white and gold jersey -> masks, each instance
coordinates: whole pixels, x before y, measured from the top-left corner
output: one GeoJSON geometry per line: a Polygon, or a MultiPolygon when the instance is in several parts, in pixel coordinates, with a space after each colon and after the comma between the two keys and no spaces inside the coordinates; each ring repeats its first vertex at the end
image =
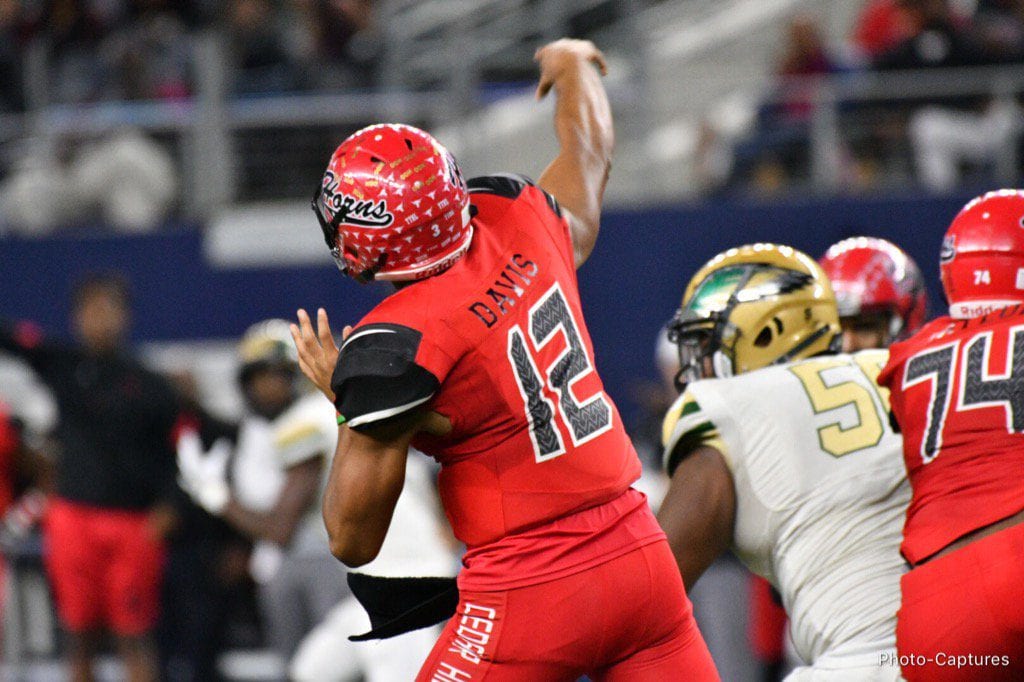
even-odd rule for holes
{"type": "Polygon", "coordinates": [[[733,476],[737,502],[733,549],[752,571],[768,579],[779,591],[791,620],[791,634],[798,654],[817,671],[864,669],[871,679],[891,679],[899,669],[879,666],[880,653],[894,651],[896,612],[900,602],[899,580],[905,565],[898,551],[905,512],[910,496],[901,450],[901,439],[888,424],[888,394],[875,380],[888,355],[885,351],[867,351],[851,355],[821,356],[727,378],[693,382],[672,407],[665,419],[666,467],[671,473],[680,460],[699,445],[711,445],[721,452],[733,476]]]}

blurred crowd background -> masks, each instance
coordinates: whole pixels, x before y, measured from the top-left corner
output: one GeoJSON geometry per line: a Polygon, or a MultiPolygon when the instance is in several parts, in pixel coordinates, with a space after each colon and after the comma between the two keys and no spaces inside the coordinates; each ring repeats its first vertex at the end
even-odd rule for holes
{"type": "MultiPolygon", "coordinates": [[[[935,273],[941,234],[963,199],[996,186],[1021,186],[1024,158],[1024,0],[0,0],[0,324],[9,331],[30,320],[45,338],[81,345],[75,320],[74,287],[91,273],[116,271],[130,283],[132,329],[124,332],[124,349],[173,383],[180,402],[236,425],[253,411],[239,379],[239,338],[257,320],[292,317],[296,308],[325,305],[336,322],[354,322],[387,292],[339,281],[307,204],[328,156],[345,135],[372,121],[399,120],[430,129],[455,152],[468,176],[503,170],[538,175],[554,152],[550,104],[533,101],[533,50],[562,34],[594,39],[612,63],[607,83],[616,118],[617,148],[601,242],[580,278],[584,305],[605,384],[627,418],[648,469],[643,483],[656,503],[659,417],[670,400],[673,353],[657,340],[691,273],[719,249],[756,240],[787,242],[817,256],[833,241],[858,233],[885,237],[904,247],[930,273],[935,273]]],[[[45,513],[45,491],[60,474],[67,416],[40,370],[9,352],[0,354],[0,399],[13,427],[0,430],[0,468],[11,487],[0,491],[6,571],[0,679],[60,679],[58,661],[67,647],[57,633],[37,523],[45,513]]],[[[271,679],[281,673],[250,569],[253,540],[183,499],[179,523],[166,531],[170,553],[160,627],[164,672],[171,679],[204,679],[203,675],[271,679]],[[201,643],[181,638],[191,617],[207,624],[201,643]]],[[[760,623],[778,615],[754,613],[735,595],[748,589],[739,563],[725,561],[701,580],[694,597],[699,619],[726,680],[774,679],[785,666],[784,642],[765,641],[760,623]]],[[[119,676],[111,642],[105,642],[107,678],[119,676]]]]}

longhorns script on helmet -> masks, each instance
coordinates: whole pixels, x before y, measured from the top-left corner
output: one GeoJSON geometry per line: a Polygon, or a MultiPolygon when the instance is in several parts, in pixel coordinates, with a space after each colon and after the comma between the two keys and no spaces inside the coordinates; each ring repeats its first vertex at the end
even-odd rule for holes
{"type": "Polygon", "coordinates": [[[383,200],[363,200],[339,191],[339,182],[333,172],[329,171],[324,176],[324,204],[337,216],[341,215],[337,222],[364,227],[389,227],[394,221],[394,215],[388,209],[387,203],[383,200]]]}

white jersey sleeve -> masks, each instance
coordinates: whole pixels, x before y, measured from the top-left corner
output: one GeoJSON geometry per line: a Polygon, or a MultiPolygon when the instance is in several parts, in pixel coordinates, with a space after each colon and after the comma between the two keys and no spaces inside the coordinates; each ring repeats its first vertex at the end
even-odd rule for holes
{"type": "Polygon", "coordinates": [[[779,591],[791,620],[791,633],[798,652],[807,662],[823,661],[842,667],[844,661],[863,663],[864,657],[894,649],[895,614],[900,602],[899,579],[905,567],[898,550],[909,493],[901,451],[901,440],[888,423],[888,395],[874,381],[887,356],[883,350],[849,355],[824,356],[767,368],[730,378],[693,382],[675,407],[678,417],[666,425],[666,463],[670,470],[696,446],[714,437],[733,475],[737,503],[733,550],[752,570],[772,582],[779,591]]]}
{"type": "Polygon", "coordinates": [[[273,422],[273,444],[282,468],[286,469],[315,457],[324,457],[329,459],[333,456],[337,441],[338,431],[335,408],[319,393],[304,395],[273,422]]]}
{"type": "Polygon", "coordinates": [[[704,446],[714,447],[728,459],[728,453],[717,427],[702,409],[690,390],[681,394],[666,414],[663,424],[662,442],[664,446],[663,466],[670,477],[681,460],[699,447],[704,446]]]}

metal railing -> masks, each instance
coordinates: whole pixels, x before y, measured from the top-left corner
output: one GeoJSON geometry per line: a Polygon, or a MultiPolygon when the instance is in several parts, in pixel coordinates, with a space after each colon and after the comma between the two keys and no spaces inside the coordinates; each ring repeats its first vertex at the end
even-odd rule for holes
{"type": "MultiPolygon", "coordinates": [[[[383,4],[386,46],[383,85],[375,91],[338,93],[295,93],[243,98],[233,97],[222,34],[210,30],[191,37],[195,66],[192,98],[160,102],[112,102],[83,105],[45,104],[45,95],[30,92],[28,113],[0,115],[0,151],[10,160],[30,141],[54,155],[69,140],[112,133],[124,128],[140,129],[171,149],[181,176],[178,210],[184,216],[205,220],[238,201],[304,199],[334,144],[357,127],[377,120],[401,120],[431,128],[457,120],[487,104],[484,84],[494,64],[520,63],[532,74],[531,51],[542,40],[565,31],[580,15],[597,9],[613,18],[599,35],[603,47],[630,76],[622,82],[609,82],[617,120],[619,157],[641,158],[654,133],[651,122],[665,119],[675,99],[644,96],[652,90],[670,88],[689,101],[704,90],[700,82],[648,83],[650,53],[639,38],[650,18],[658,16],[669,6],[650,0],[482,0],[476,2],[395,0],[383,4]]],[[[896,121],[884,181],[914,181],[914,167],[905,129],[910,105],[972,96],[1009,105],[1024,88],[1024,68],[1009,66],[946,71],[860,73],[777,83],[766,93],[763,83],[737,82],[733,87],[766,105],[783,102],[795,92],[809,100],[805,149],[810,160],[806,176],[797,183],[826,193],[845,189],[844,154],[879,127],[896,121]]],[[[996,148],[991,164],[995,177],[1008,185],[1021,175],[1016,144],[996,148]]],[[[45,55],[37,48],[25,60],[32,92],[47,87],[45,55]]],[[[644,189],[665,184],[640,177],[631,186],[642,202],[644,189]]],[[[656,162],[646,170],[639,163],[640,172],[666,173],[656,162]]],[[[692,0],[695,11],[708,11],[708,2],[692,0]]],[[[679,196],[693,194],[680,187],[679,196]]]]}

